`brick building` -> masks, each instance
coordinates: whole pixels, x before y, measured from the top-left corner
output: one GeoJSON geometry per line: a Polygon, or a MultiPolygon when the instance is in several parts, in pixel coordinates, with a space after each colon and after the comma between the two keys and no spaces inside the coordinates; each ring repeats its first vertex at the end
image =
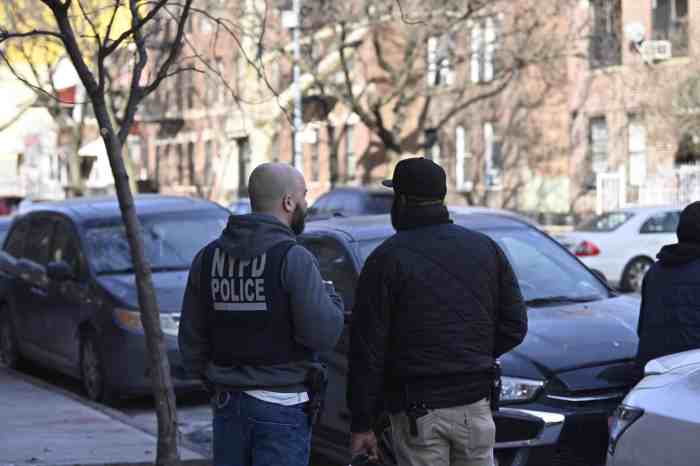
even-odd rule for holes
{"type": "MultiPolygon", "coordinates": [[[[559,3],[555,14],[543,7],[546,2],[505,2],[454,30],[431,30],[420,36],[421,61],[414,65],[422,78],[413,83],[423,94],[401,114],[406,121],[397,137],[402,152],[422,154],[437,160],[448,172],[449,202],[501,206],[532,213],[585,214],[596,209],[598,173],[624,173],[625,201],[642,202],[644,188],[656,174],[692,157],[697,136],[692,117],[699,105],[691,101],[698,52],[700,2],[693,0],[573,0],[559,3]],[[488,99],[481,99],[452,114],[456,92],[466,89],[460,98],[479,95],[497,87],[507,76],[508,85],[488,99]],[[538,28],[527,38],[518,32],[525,17],[538,28]],[[529,62],[527,67],[516,67],[517,60],[529,62]]],[[[283,4],[268,16],[265,49],[256,68],[246,62],[259,51],[253,34],[244,36],[240,44],[223,34],[208,59],[225,79],[226,85],[213,74],[184,74],[159,91],[160,111],[153,112],[152,125],[142,125],[146,158],[144,177],[155,181],[161,191],[203,195],[224,203],[246,194],[247,177],[254,166],[268,160],[292,161],[290,34],[279,26],[283,4]]],[[[303,134],[303,169],[309,184],[311,201],[333,185],[372,185],[389,175],[397,157],[388,154],[382,142],[339,97],[327,117],[306,124],[303,134]]],[[[364,24],[358,24],[346,53],[352,64],[352,79],[359,84],[378,79],[373,92],[390,93],[392,85],[377,62],[370,34],[364,24]]],[[[342,68],[337,49],[311,47],[308,38],[305,53],[317,55],[315,74],[305,70],[301,83],[307,103],[319,96],[312,75],[327,84],[342,83],[342,68]]],[[[203,47],[211,41],[212,28],[204,18],[192,22],[191,41],[203,47]]],[[[225,1],[220,13],[237,16],[246,27],[259,27],[259,18],[232,11],[225,1]]],[[[379,21],[387,38],[395,38],[406,25],[394,19],[379,21]]],[[[384,58],[400,66],[403,50],[395,50],[384,58]]],[[[240,7],[255,12],[256,0],[247,0],[240,7]]],[[[382,110],[389,127],[397,116],[382,110]]]]}

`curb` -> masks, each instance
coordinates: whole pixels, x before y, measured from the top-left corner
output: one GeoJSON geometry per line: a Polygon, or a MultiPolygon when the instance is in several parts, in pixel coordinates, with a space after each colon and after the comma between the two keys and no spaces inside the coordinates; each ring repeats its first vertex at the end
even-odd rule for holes
{"type": "MultiPolygon", "coordinates": [[[[127,425],[151,436],[157,440],[158,436],[157,432],[140,424],[132,419],[128,416],[112,408],[92,401],[82,397],[72,392],[14,369],[3,367],[4,370],[27,383],[34,385],[51,392],[56,393],[79,403],[97,411],[117,421],[127,425]]],[[[190,460],[180,460],[180,465],[193,466],[211,466],[210,454],[207,449],[191,442],[185,439],[183,435],[179,435],[178,442],[180,451],[184,448],[203,457],[202,459],[190,460]]],[[[74,464],[75,463],[63,464],[40,463],[40,466],[154,466],[156,462],[134,463],[113,463],[108,462],[104,463],[74,464]]],[[[11,463],[0,463],[0,466],[18,466],[11,463]]]]}

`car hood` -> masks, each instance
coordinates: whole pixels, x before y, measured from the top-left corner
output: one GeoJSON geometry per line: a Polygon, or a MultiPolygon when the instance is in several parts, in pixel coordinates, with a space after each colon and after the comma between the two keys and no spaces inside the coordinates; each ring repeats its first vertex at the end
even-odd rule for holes
{"type": "Polygon", "coordinates": [[[523,377],[537,377],[536,370],[540,376],[548,377],[553,374],[588,367],[598,366],[635,358],[639,339],[636,332],[639,310],[639,300],[628,297],[616,297],[609,299],[587,303],[531,308],[528,313],[528,332],[524,341],[512,351],[501,358],[504,375],[513,375],[523,377]]]}
{"type": "Polygon", "coordinates": [[[658,375],[680,370],[684,370],[690,367],[700,366],[700,350],[691,350],[662,357],[649,361],[645,368],[645,375],[658,375]]]}
{"type": "MultiPolygon", "coordinates": [[[[156,272],[152,274],[152,278],[158,304],[161,312],[168,313],[181,311],[181,307],[188,276],[188,270],[181,271],[156,272]]],[[[98,277],[98,283],[113,296],[119,300],[121,304],[127,307],[137,308],[138,304],[137,291],[134,274],[121,274],[117,275],[105,275],[98,277]]]]}

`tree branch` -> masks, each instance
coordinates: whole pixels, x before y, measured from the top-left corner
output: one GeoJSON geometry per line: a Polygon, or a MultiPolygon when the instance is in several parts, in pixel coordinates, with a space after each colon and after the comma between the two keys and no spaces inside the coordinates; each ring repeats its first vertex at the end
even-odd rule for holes
{"type": "Polygon", "coordinates": [[[31,31],[23,32],[10,32],[3,29],[5,28],[0,28],[0,43],[10,39],[42,36],[46,36],[53,37],[58,39],[62,39],[62,36],[58,33],[53,31],[36,29],[31,31]]]}

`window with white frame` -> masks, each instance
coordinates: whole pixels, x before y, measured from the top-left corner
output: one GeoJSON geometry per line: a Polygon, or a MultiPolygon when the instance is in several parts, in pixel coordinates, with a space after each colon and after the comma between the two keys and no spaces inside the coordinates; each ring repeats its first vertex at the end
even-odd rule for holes
{"type": "Polygon", "coordinates": [[[470,22],[471,34],[470,32],[471,48],[470,71],[471,81],[474,83],[483,83],[490,82],[494,79],[498,72],[498,63],[497,58],[501,37],[501,15],[496,15],[477,19],[470,22]]]}
{"type": "Polygon", "coordinates": [[[441,164],[441,150],[439,142],[439,136],[437,128],[428,128],[425,131],[424,139],[425,138],[426,151],[425,156],[430,159],[434,162],[439,165],[441,164]]]}
{"type": "Polygon", "coordinates": [[[459,191],[469,191],[472,187],[472,155],[467,146],[467,138],[465,128],[461,126],[457,126],[455,134],[456,170],[456,186],[459,191]]]}
{"type": "Polygon", "coordinates": [[[451,34],[441,34],[443,35],[429,37],[427,41],[427,63],[428,67],[427,80],[428,87],[448,86],[454,84],[454,73],[452,59],[453,42],[451,34]]]}
{"type": "Polygon", "coordinates": [[[671,53],[675,57],[688,55],[689,49],[688,10],[688,0],[652,0],[652,38],[655,40],[667,40],[671,42],[671,53]]]}
{"type": "Polygon", "coordinates": [[[346,125],[345,130],[345,150],[346,170],[347,180],[354,180],[356,177],[357,160],[356,157],[354,139],[354,125],[346,125]]]}
{"type": "Polygon", "coordinates": [[[590,118],[589,125],[589,155],[592,171],[595,173],[605,172],[608,167],[608,142],[609,138],[607,121],[605,116],[590,118]]]}
{"type": "Polygon", "coordinates": [[[635,186],[639,186],[643,185],[647,174],[647,141],[646,128],[642,116],[637,114],[630,114],[628,117],[628,145],[629,167],[629,180],[631,185],[635,186]]]}
{"type": "Polygon", "coordinates": [[[502,142],[497,132],[495,123],[491,122],[486,122],[483,126],[484,149],[485,175],[486,183],[487,187],[492,188],[500,187],[501,183],[501,177],[503,170],[503,165],[502,142]]]}

